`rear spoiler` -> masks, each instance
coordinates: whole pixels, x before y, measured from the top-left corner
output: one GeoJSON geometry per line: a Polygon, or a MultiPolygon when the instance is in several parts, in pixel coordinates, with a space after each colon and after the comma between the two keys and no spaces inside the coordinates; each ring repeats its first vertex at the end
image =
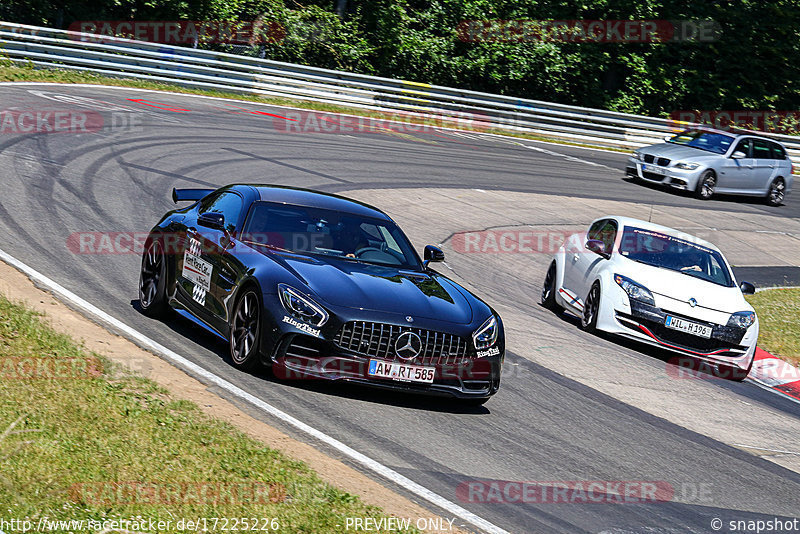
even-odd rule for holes
{"type": "Polygon", "coordinates": [[[173,188],[172,195],[173,202],[176,204],[181,201],[198,201],[214,191],[214,189],[181,189],[173,188]]]}

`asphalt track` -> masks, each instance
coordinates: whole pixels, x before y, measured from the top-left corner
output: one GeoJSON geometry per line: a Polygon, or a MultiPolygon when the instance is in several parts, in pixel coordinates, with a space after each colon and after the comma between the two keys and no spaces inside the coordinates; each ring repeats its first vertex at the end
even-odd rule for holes
{"type": "MultiPolygon", "coordinates": [[[[567,378],[525,358],[526,347],[510,347],[506,362],[516,370],[503,380],[500,393],[483,408],[465,410],[451,404],[320,383],[285,383],[236,371],[227,361],[225,345],[181,318],[161,323],[142,316],[136,309],[139,256],[77,254],[65,244],[74,232],[147,231],[172,204],[167,193],[174,187],[214,187],[233,182],[277,183],[335,191],[382,188],[439,187],[490,189],[645,202],[676,208],[697,207],[699,200],[622,181],[624,155],[529,142],[519,143],[477,134],[451,134],[441,131],[342,131],[288,132],[284,118],[244,111],[259,110],[286,117],[287,110],[170,95],[104,88],[0,86],[0,108],[21,110],[106,108],[102,115],[109,121],[108,103],[119,109],[115,120],[129,125],[85,134],[4,133],[0,138],[0,247],[113,316],[205,368],[510,532],[596,532],[630,533],[729,532],[728,520],[788,518],[799,514],[800,475],[738,449],[687,430],[567,378]],[[671,499],[646,504],[486,503],[464,501],[457,492],[458,485],[475,479],[511,481],[661,481],[675,490],[671,499]],[[726,522],[721,530],[711,529],[713,517],[726,522]],[[59,94],[94,99],[68,102],[59,94]]],[[[705,387],[726,389],[732,398],[766,406],[793,418],[800,416],[798,406],[751,385],[714,382],[705,387]]],[[[702,204],[706,209],[775,214],[776,210],[754,201],[723,199],[702,204]]],[[[656,365],[635,348],[602,342],[597,349],[633,355],[630,365],[656,365]]],[[[563,331],[564,339],[576,342],[575,324],[537,311],[535,318],[563,331]]],[[[791,219],[800,216],[800,203],[792,198],[776,212],[791,219]]],[[[480,289],[481,272],[459,273],[480,289]]],[[[481,294],[492,304],[492,281],[481,294]]]]}

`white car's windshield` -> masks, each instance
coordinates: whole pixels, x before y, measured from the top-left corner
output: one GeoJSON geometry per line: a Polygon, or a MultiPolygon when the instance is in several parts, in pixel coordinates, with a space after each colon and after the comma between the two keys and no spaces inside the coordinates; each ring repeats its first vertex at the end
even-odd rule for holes
{"type": "Polygon", "coordinates": [[[253,245],[259,245],[276,250],[331,257],[344,260],[417,269],[419,265],[410,243],[400,229],[390,221],[374,219],[325,209],[263,202],[256,202],[250,211],[241,240],[253,245]]]}
{"type": "Polygon", "coordinates": [[[725,154],[735,138],[721,133],[710,132],[702,130],[687,130],[671,138],[668,142],[686,146],[718,154],[725,154]]]}
{"type": "Polygon", "coordinates": [[[626,227],[623,232],[622,239],[619,249],[621,255],[635,261],[653,266],[672,270],[690,276],[702,279],[722,286],[733,287],[733,281],[727,263],[719,252],[689,241],[658,232],[634,227],[626,227]]]}

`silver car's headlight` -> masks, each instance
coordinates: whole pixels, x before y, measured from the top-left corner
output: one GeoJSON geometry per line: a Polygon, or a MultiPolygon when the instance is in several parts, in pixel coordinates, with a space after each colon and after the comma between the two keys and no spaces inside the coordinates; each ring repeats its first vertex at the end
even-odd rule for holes
{"type": "Polygon", "coordinates": [[[636,160],[642,161],[644,160],[643,155],[641,152],[635,151],[632,153],[632,157],[636,160]]]}
{"type": "Polygon", "coordinates": [[[697,169],[700,165],[701,164],[695,163],[690,163],[680,162],[674,165],[675,168],[685,170],[693,170],[697,169]]]}
{"type": "Polygon", "coordinates": [[[496,317],[492,316],[472,334],[474,345],[477,350],[482,350],[490,347],[496,343],[499,333],[499,326],[496,317]]]}
{"type": "Polygon", "coordinates": [[[755,321],[756,316],[754,312],[750,311],[741,311],[732,314],[728,321],[728,326],[732,326],[742,328],[747,328],[752,325],[755,321]]]}
{"type": "Polygon", "coordinates": [[[655,302],[652,294],[648,289],[643,286],[624,276],[615,273],[614,278],[615,282],[628,294],[629,298],[655,306],[655,302]]]}
{"type": "Polygon", "coordinates": [[[278,284],[278,290],[279,296],[284,309],[296,319],[316,327],[321,327],[327,322],[329,315],[321,306],[311,299],[303,295],[297,290],[285,284],[278,284]]]}

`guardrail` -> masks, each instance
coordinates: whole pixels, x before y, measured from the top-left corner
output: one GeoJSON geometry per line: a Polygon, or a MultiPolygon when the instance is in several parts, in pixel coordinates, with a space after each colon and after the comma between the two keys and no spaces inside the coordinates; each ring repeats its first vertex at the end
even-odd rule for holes
{"type": "MultiPolygon", "coordinates": [[[[155,80],[189,87],[314,101],[380,111],[408,113],[458,123],[465,121],[479,122],[483,127],[524,132],[591,145],[606,147],[635,148],[654,143],[679,128],[675,122],[660,118],[552,103],[299,65],[219,52],[55,29],[0,22],[0,53],[15,62],[31,62],[34,66],[78,70],[87,70],[110,76],[155,80]]],[[[770,134],[785,144],[792,160],[800,167],[800,137],[770,134]]]]}

